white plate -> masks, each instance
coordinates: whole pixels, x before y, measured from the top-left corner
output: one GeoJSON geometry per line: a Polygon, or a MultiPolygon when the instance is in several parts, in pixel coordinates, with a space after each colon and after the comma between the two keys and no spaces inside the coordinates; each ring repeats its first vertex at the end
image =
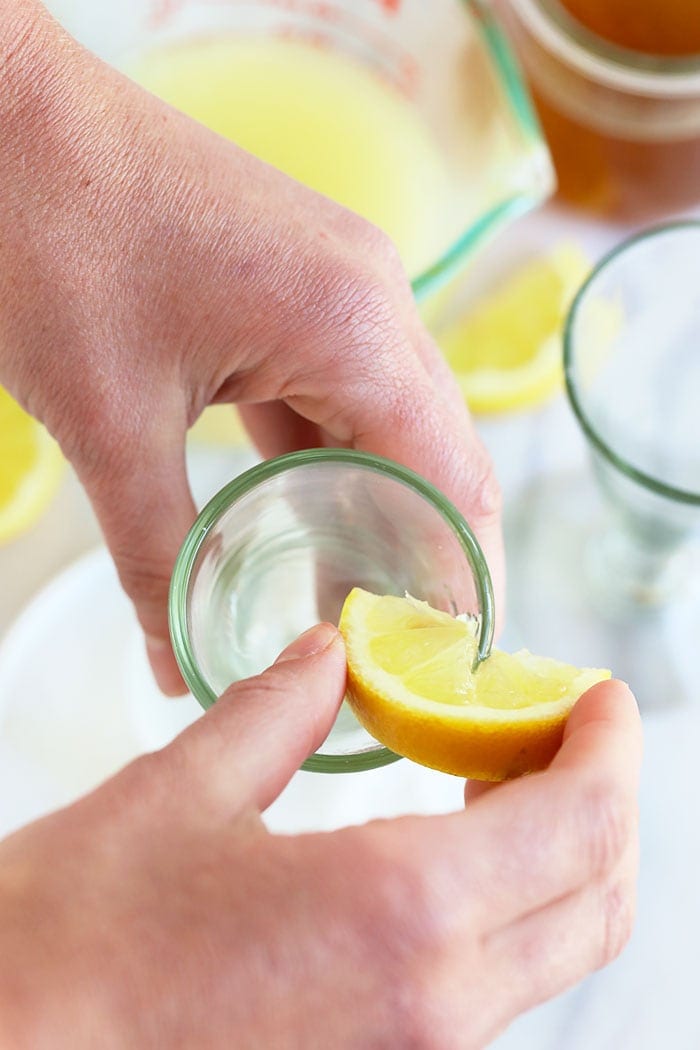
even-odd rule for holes
{"type": "MultiPolygon", "coordinates": [[[[45,588],[15,624],[0,648],[0,834],[88,791],[140,753],[162,746],[202,712],[192,697],[172,701],[160,695],[149,672],[140,632],[129,603],[121,590],[111,560],[103,548],[80,559],[45,588]]],[[[462,797],[462,782],[403,762],[368,774],[327,776],[300,772],[267,817],[271,827],[285,831],[328,828],[401,812],[433,812],[459,808],[462,797]]]]}

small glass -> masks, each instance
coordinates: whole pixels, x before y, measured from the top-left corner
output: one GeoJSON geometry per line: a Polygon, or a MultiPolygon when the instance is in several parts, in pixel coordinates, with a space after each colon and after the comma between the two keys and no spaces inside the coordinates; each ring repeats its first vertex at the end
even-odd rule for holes
{"type": "MultiPolygon", "coordinates": [[[[212,499],[194,523],[176,562],[170,592],[170,623],[174,650],[187,685],[201,705],[207,709],[232,682],[261,672],[304,630],[323,619],[337,623],[345,597],[355,585],[382,594],[410,594],[454,615],[475,617],[479,660],[489,654],[493,632],[493,596],[489,571],[476,539],[462,515],[436,488],[410,470],[382,458],[346,449],[300,451],[262,463],[235,479],[212,499]]],[[[302,768],[323,772],[347,772],[377,768],[399,757],[367,735],[345,704],[328,739],[302,768]]]]}
{"type": "Polygon", "coordinates": [[[700,297],[696,286],[700,267],[700,222],[684,222],[653,229],[623,244],[601,262],[575,298],[566,326],[564,361],[568,397],[589,449],[593,475],[543,483],[510,517],[512,610],[527,643],[553,653],[567,640],[586,662],[606,666],[630,682],[643,708],[650,709],[697,697],[700,687],[696,650],[700,627],[700,352],[700,297]]]}
{"type": "MultiPolygon", "coordinates": [[[[649,54],[608,42],[571,16],[560,0],[496,0],[521,58],[555,163],[560,193],[568,200],[605,215],[630,221],[648,220],[679,212],[700,201],[700,55],[649,54]]],[[[635,28],[629,15],[616,15],[612,0],[607,15],[625,39],[633,40],[635,28]]],[[[658,3],[658,50],[663,50],[664,16],[658,3]]],[[[605,6],[597,4],[595,10],[599,18],[605,6]]]]}

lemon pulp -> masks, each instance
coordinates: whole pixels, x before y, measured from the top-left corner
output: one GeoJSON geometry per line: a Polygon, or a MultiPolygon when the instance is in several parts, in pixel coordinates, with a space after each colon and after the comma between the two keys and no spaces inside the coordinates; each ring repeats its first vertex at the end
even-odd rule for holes
{"type": "Polygon", "coordinates": [[[376,596],[356,587],[345,601],[339,625],[345,641],[348,664],[348,700],[359,721],[375,738],[389,748],[424,765],[466,777],[497,780],[546,767],[560,745],[567,716],[580,695],[596,683],[610,677],[609,670],[584,669],[521,651],[512,655],[496,650],[473,671],[477,645],[475,620],[456,619],[409,597],[376,596]]]}

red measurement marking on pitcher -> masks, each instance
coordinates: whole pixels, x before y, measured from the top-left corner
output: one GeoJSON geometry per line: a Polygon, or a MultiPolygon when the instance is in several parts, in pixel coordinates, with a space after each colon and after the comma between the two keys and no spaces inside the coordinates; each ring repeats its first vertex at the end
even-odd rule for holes
{"type": "MultiPolygon", "coordinates": [[[[394,34],[394,27],[388,23],[403,10],[404,0],[364,0],[364,17],[357,6],[338,3],[333,0],[256,0],[257,6],[292,16],[300,15],[317,20],[319,28],[312,33],[308,24],[301,31],[295,23],[275,25],[274,32],[277,36],[304,39],[320,47],[332,46],[332,37],[326,37],[320,26],[325,25],[344,30],[384,56],[386,61],[380,75],[408,98],[415,98],[420,88],[420,67],[413,55],[406,51],[394,34]],[[373,19],[368,19],[368,6],[388,19],[385,32],[373,19]]],[[[233,11],[250,7],[253,0],[204,0],[201,4],[196,0],[150,0],[148,23],[150,30],[158,32],[175,24],[181,14],[191,8],[227,8],[233,11]]]]}
{"type": "MultiPolygon", "coordinates": [[[[298,11],[302,10],[323,20],[333,20],[339,13],[337,6],[331,2],[309,3],[299,3],[299,0],[266,0],[269,6],[298,11]]],[[[156,29],[166,24],[183,9],[188,6],[189,0],[151,0],[149,22],[151,28],[156,29]]],[[[404,0],[371,0],[388,14],[394,15],[400,11],[404,0]]],[[[223,6],[227,4],[235,4],[235,0],[209,0],[210,3],[217,2],[223,6]]]]}

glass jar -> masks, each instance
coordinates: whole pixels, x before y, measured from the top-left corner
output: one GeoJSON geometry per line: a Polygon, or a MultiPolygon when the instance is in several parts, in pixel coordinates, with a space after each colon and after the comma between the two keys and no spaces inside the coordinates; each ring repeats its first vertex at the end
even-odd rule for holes
{"type": "Polygon", "coordinates": [[[700,201],[700,56],[651,55],[610,44],[584,27],[556,0],[499,0],[499,5],[522,60],[555,163],[560,194],[568,200],[609,217],[637,221],[680,211],[700,201]]]}

